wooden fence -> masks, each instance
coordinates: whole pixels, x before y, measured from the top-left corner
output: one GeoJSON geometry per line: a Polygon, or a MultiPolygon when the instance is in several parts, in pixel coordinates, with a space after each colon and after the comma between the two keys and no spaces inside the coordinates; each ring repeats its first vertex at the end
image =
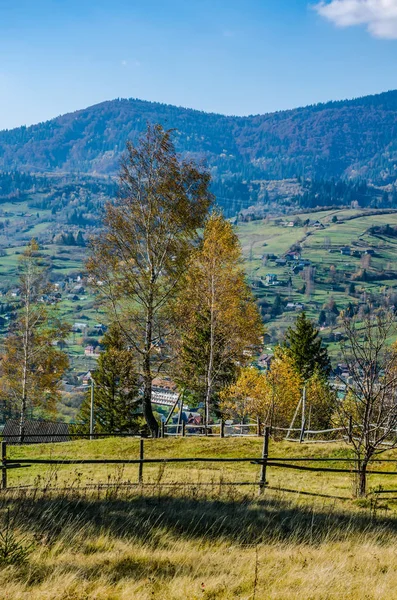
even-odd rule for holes
{"type": "MultiPolygon", "coordinates": [[[[3,490],[7,489],[7,473],[9,469],[27,468],[33,465],[91,465],[95,464],[102,465],[138,465],[138,474],[137,483],[127,485],[153,485],[158,486],[171,485],[176,486],[178,482],[170,484],[155,483],[149,484],[144,482],[144,466],[156,464],[205,463],[213,464],[226,463],[248,463],[260,466],[260,475],[257,481],[222,482],[222,485],[246,486],[251,485],[258,486],[260,494],[268,486],[267,475],[269,467],[315,472],[356,474],[360,471],[355,467],[359,460],[354,458],[324,457],[281,457],[269,456],[270,427],[266,427],[264,432],[262,452],[260,457],[244,457],[238,458],[216,457],[158,458],[145,458],[144,449],[145,440],[140,437],[139,458],[133,459],[60,459],[46,458],[10,459],[7,455],[7,442],[1,442],[1,486],[3,490]],[[349,468],[310,466],[304,465],[305,462],[318,463],[343,463],[350,464],[349,468]]],[[[368,475],[374,474],[382,476],[397,476],[397,471],[367,470],[368,475]]],[[[396,459],[380,459],[373,459],[370,463],[396,463],[396,459]]],[[[378,493],[388,493],[397,492],[397,490],[383,490],[378,493]]],[[[193,484],[198,486],[213,485],[201,482],[193,484]]],[[[102,487],[108,484],[97,484],[102,487]]],[[[300,491],[298,492],[304,494],[309,492],[300,491]]],[[[299,490],[283,490],[297,492],[299,490]]]]}
{"type": "MultiPolygon", "coordinates": [[[[68,423],[58,422],[54,422],[34,420],[26,420],[24,429],[23,440],[23,444],[42,443],[55,443],[70,440],[69,427],[68,423]]],[[[8,419],[2,432],[2,439],[9,444],[19,444],[21,436],[19,432],[20,424],[19,419],[8,419]]]]}
{"type": "MultiPolygon", "coordinates": [[[[202,437],[218,437],[222,438],[233,437],[262,437],[264,432],[264,424],[259,419],[245,423],[231,423],[223,420],[208,425],[187,423],[183,421],[178,423],[161,423],[158,434],[160,438],[173,437],[202,437]]],[[[1,438],[11,444],[28,444],[70,441],[79,438],[100,439],[106,437],[141,437],[133,433],[120,433],[122,432],[83,434],[70,432],[68,424],[62,423],[52,423],[50,429],[45,422],[29,422],[29,426],[26,430],[22,440],[18,432],[17,422],[10,422],[9,426],[7,422],[1,438]]],[[[318,430],[306,429],[304,421],[300,428],[284,427],[272,427],[272,432],[292,442],[306,442],[321,443],[351,438],[351,425],[348,432],[343,427],[318,430]],[[327,439],[318,439],[320,435],[327,439]]]]}

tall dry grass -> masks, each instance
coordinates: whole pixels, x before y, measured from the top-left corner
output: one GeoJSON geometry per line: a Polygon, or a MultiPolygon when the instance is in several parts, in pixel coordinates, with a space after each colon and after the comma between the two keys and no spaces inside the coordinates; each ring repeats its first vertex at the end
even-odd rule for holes
{"type": "Polygon", "coordinates": [[[320,499],[311,502],[289,499],[282,493],[268,490],[260,498],[253,492],[214,485],[205,489],[190,485],[164,490],[161,486],[131,490],[114,481],[112,488],[82,489],[77,485],[69,491],[31,489],[23,491],[10,491],[0,497],[0,532],[9,522],[14,538],[22,544],[33,544],[22,561],[0,566],[0,597],[9,600],[81,600],[156,599],[160,600],[231,599],[377,599],[397,597],[397,523],[387,507],[374,501],[364,508],[320,499]]]}

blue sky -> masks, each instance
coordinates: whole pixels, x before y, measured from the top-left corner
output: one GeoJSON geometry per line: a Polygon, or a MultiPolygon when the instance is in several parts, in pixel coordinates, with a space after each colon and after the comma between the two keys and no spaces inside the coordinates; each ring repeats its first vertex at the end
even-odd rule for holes
{"type": "Polygon", "coordinates": [[[243,115],[273,111],[334,99],[359,96],[397,88],[397,0],[277,0],[0,0],[0,128],[34,123],[105,100],[121,97],[134,97],[196,108],[201,110],[243,115]]]}

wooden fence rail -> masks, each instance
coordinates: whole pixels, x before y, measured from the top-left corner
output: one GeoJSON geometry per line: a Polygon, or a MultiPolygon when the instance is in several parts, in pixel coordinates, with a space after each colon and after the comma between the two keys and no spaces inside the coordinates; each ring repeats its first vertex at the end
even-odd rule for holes
{"type": "MultiPolygon", "coordinates": [[[[68,459],[42,458],[10,459],[7,455],[7,442],[1,442],[1,489],[7,489],[7,471],[10,469],[27,468],[33,465],[138,465],[138,481],[136,485],[144,485],[144,465],[159,464],[216,463],[248,463],[260,466],[260,472],[259,481],[253,482],[230,482],[230,485],[257,485],[260,493],[267,487],[267,468],[272,467],[314,472],[357,474],[359,470],[355,467],[359,460],[353,457],[273,457],[269,456],[270,427],[266,427],[264,432],[262,453],[261,457],[194,457],[172,458],[144,458],[144,439],[140,438],[139,451],[139,458],[129,459],[125,458],[119,459],[115,458],[107,459],[68,459]],[[309,466],[298,464],[303,462],[322,463],[346,463],[352,465],[347,468],[309,466]]],[[[368,475],[397,476],[397,471],[367,470],[368,475]]],[[[371,463],[397,463],[396,459],[388,459],[378,458],[372,460],[371,463]]],[[[194,485],[214,485],[204,482],[194,485]]],[[[229,485],[229,482],[222,482],[222,485],[229,485]]],[[[149,484],[153,485],[170,485],[172,484],[149,484]]],[[[106,485],[102,482],[97,485],[106,485]]],[[[179,485],[177,481],[173,485],[179,485]]]]}
{"type": "MultiPolygon", "coordinates": [[[[223,420],[209,425],[186,423],[169,423],[161,422],[159,430],[159,437],[219,437],[223,438],[232,437],[262,437],[264,433],[264,427],[258,418],[257,422],[243,423],[227,423],[223,420]]],[[[102,439],[107,437],[140,438],[136,433],[114,432],[84,433],[60,432],[55,434],[51,433],[36,433],[30,432],[21,438],[20,434],[4,432],[0,437],[11,444],[29,444],[50,442],[59,443],[76,439],[102,439]]],[[[340,435],[341,431],[346,433],[346,428],[333,428],[318,430],[306,429],[305,424],[298,428],[276,427],[271,428],[273,432],[286,433],[288,441],[295,442],[322,442],[339,441],[347,436],[340,435]],[[335,438],[322,440],[316,439],[308,439],[309,437],[333,434],[338,434],[335,438]],[[297,437],[289,437],[295,433],[297,437]]],[[[349,428],[348,438],[352,441],[352,432],[349,428]]]]}

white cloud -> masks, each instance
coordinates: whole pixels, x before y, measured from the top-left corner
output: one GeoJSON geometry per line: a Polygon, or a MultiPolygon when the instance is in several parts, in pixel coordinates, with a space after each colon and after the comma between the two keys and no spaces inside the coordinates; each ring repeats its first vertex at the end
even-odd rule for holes
{"type": "Polygon", "coordinates": [[[329,1],[322,1],[314,6],[314,9],[321,15],[340,27],[346,27],[358,25],[366,25],[369,32],[375,37],[389,39],[397,39],[397,0],[333,0],[329,1]]]}
{"type": "Polygon", "coordinates": [[[126,67],[128,63],[127,62],[126,60],[122,60],[121,63],[122,66],[125,67],[126,67]]]}

